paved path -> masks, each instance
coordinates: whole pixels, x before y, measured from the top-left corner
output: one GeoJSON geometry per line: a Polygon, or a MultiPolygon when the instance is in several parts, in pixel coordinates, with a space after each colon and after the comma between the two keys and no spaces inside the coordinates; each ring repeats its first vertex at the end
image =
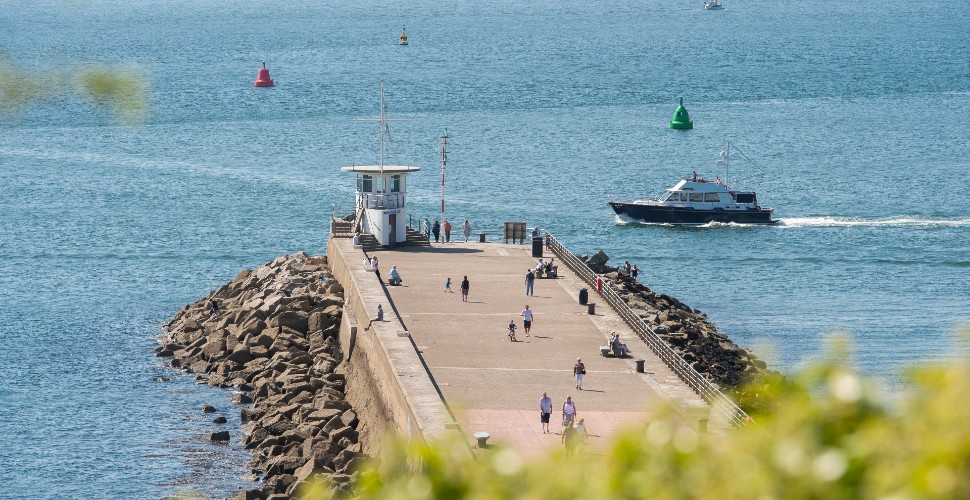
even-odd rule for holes
{"type": "MultiPolygon", "coordinates": [[[[567,395],[571,395],[592,436],[590,442],[592,449],[626,423],[648,419],[652,409],[662,398],[675,402],[687,422],[707,415],[707,404],[672,373],[604,302],[599,304],[595,315],[588,315],[586,306],[578,305],[578,289],[585,284],[562,265],[559,279],[537,279],[534,296],[525,296],[524,275],[535,263],[528,245],[468,242],[426,247],[410,247],[376,252],[385,280],[393,264],[399,268],[405,285],[386,289],[448,403],[468,435],[483,430],[493,435],[490,441],[519,449],[526,454],[560,446],[561,406],[567,395]],[[628,359],[602,358],[597,347],[607,344],[611,331],[619,332],[635,355],[628,359]],[[552,434],[543,436],[539,421],[538,401],[544,390],[554,399],[552,434]],[[582,391],[576,389],[571,367],[581,357],[588,368],[582,391]],[[535,315],[531,337],[525,337],[520,313],[528,303],[535,315]],[[462,302],[459,284],[466,274],[470,281],[469,302],[462,302]],[[507,339],[507,324],[514,319],[518,326],[518,343],[507,339]],[[646,359],[646,374],[635,373],[635,358],[646,359]],[[444,293],[444,283],[451,276],[453,293],[444,293]]],[[[597,302],[596,293],[591,293],[590,301],[597,302]]]]}

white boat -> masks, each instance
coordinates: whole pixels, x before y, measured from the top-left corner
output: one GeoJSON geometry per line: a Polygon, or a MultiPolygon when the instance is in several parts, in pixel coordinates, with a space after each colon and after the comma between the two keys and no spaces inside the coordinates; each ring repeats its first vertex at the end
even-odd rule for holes
{"type": "Polygon", "coordinates": [[[711,0],[704,3],[704,10],[720,10],[724,9],[723,3],[719,0],[711,0]]]}
{"type": "Polygon", "coordinates": [[[699,177],[696,172],[680,181],[657,199],[622,202],[611,201],[608,204],[618,215],[650,223],[677,224],[704,224],[714,222],[748,224],[774,224],[778,220],[772,219],[773,209],[760,206],[756,193],[735,191],[729,188],[727,182],[730,151],[732,146],[730,141],[721,153],[717,163],[725,167],[725,180],[718,177],[712,180],[699,177]]]}
{"type": "Polygon", "coordinates": [[[408,45],[408,37],[405,29],[403,28],[402,27],[402,32],[399,38],[399,45],[405,46],[408,45]]]}

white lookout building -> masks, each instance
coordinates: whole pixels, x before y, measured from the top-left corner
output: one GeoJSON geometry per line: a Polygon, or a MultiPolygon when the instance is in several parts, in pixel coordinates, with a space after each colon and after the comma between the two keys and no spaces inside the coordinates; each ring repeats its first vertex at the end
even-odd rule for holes
{"type": "Polygon", "coordinates": [[[401,119],[389,119],[385,117],[384,85],[381,79],[380,98],[380,117],[375,119],[360,119],[356,121],[370,121],[379,122],[380,149],[378,165],[341,167],[343,171],[356,173],[355,231],[373,235],[382,247],[390,247],[406,241],[407,214],[406,210],[407,174],[421,170],[416,166],[393,166],[384,164],[385,136],[388,132],[387,121],[405,121],[401,119]]]}

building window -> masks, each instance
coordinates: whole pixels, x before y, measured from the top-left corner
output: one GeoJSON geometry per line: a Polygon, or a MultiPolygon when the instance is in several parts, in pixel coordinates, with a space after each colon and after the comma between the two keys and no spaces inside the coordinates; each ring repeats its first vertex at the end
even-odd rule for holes
{"type": "Polygon", "coordinates": [[[396,193],[401,191],[401,175],[392,175],[391,178],[391,184],[390,191],[396,193]]]}
{"type": "Polygon", "coordinates": [[[369,175],[362,175],[362,188],[359,190],[362,192],[366,192],[368,193],[373,192],[373,176],[369,175]]]}
{"type": "Polygon", "coordinates": [[[381,193],[385,192],[386,186],[386,177],[382,176],[378,176],[376,180],[377,181],[376,186],[377,190],[375,191],[381,193]]]}

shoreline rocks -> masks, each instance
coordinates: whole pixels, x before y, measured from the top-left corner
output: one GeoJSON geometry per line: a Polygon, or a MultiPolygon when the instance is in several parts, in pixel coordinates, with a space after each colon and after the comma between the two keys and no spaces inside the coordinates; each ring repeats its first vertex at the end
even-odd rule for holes
{"type": "MultiPolygon", "coordinates": [[[[356,480],[356,468],[365,457],[358,441],[358,416],[345,398],[346,378],[337,371],[343,359],[337,340],[343,309],[343,288],[331,275],[324,258],[299,254],[283,256],[253,270],[244,270],[233,280],[194,303],[184,306],[165,326],[156,356],[171,357],[171,367],[196,374],[210,385],[239,390],[230,401],[244,406],[240,412],[245,436],[242,444],[252,452],[251,467],[263,474],[264,487],[239,493],[238,498],[289,498],[304,484],[327,479],[337,491],[351,491],[356,480]]],[[[228,431],[212,431],[210,440],[228,442],[228,431]]]]}
{"type": "Polygon", "coordinates": [[[776,372],[768,370],[766,363],[753,354],[750,350],[742,348],[718,331],[717,326],[710,322],[705,314],[684,304],[674,297],[657,293],[634,279],[623,269],[607,265],[608,258],[602,250],[591,258],[584,255],[579,258],[594,272],[603,276],[605,286],[611,286],[635,313],[649,326],[675,351],[696,370],[724,391],[734,396],[741,407],[746,410],[759,409],[759,388],[765,378],[781,376],[776,372]]]}

